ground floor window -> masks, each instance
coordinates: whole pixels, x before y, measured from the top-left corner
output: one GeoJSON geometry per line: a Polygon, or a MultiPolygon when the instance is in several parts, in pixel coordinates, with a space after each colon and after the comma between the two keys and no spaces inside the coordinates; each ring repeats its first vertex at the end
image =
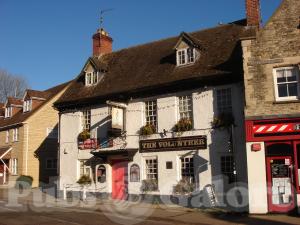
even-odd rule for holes
{"type": "Polygon", "coordinates": [[[13,158],[11,162],[11,171],[12,175],[17,175],[18,171],[18,160],[15,158],[13,158]]]}
{"type": "Polygon", "coordinates": [[[104,165],[100,165],[97,170],[97,181],[101,183],[105,183],[106,181],[106,169],[104,165]]]}
{"type": "Polygon", "coordinates": [[[91,167],[89,162],[87,161],[89,160],[79,160],[80,169],[79,170],[79,177],[83,177],[81,176],[86,175],[90,177],[91,177],[91,167]]]}
{"type": "Polygon", "coordinates": [[[130,168],[130,182],[139,182],[140,180],[140,169],[138,165],[137,164],[133,164],[130,168]]]}
{"type": "Polygon", "coordinates": [[[195,179],[194,170],[194,166],[193,157],[184,157],[182,158],[181,159],[181,178],[184,180],[186,180],[192,183],[194,183],[195,179]]]}
{"type": "Polygon", "coordinates": [[[50,158],[52,159],[47,159],[46,162],[46,169],[56,169],[57,167],[57,159],[55,158],[50,158]]]}
{"type": "Polygon", "coordinates": [[[235,180],[234,157],[229,155],[230,156],[221,156],[221,173],[226,176],[228,177],[228,182],[231,183],[235,181],[235,180]]]}
{"type": "Polygon", "coordinates": [[[150,180],[152,179],[157,180],[158,178],[158,163],[157,158],[150,158],[145,160],[146,168],[146,179],[150,179],[150,180]]]}

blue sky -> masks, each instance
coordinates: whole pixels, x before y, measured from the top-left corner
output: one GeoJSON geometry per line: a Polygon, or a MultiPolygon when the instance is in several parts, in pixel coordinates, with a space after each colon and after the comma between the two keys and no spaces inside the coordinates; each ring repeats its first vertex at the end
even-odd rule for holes
{"type": "MultiPolygon", "coordinates": [[[[25,77],[33,89],[42,90],[72,79],[79,73],[92,51],[92,35],[99,26],[100,10],[112,8],[113,10],[105,14],[104,27],[114,39],[113,48],[116,50],[176,35],[183,31],[189,32],[215,26],[220,22],[225,23],[240,19],[245,17],[244,0],[124,0],[0,0],[0,68],[25,77]]],[[[279,5],[282,0],[261,0],[263,18],[264,22],[268,19],[279,5]]]]}

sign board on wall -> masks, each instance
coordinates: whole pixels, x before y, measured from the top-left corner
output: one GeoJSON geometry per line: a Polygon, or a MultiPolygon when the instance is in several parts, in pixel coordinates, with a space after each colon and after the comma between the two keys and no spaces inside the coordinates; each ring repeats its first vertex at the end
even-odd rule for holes
{"type": "Polygon", "coordinates": [[[168,151],[174,151],[187,150],[202,149],[206,149],[207,147],[207,137],[205,136],[191,136],[189,137],[168,138],[162,139],[144,140],[140,141],[140,152],[149,152],[168,151]]]}
{"type": "Polygon", "coordinates": [[[112,128],[115,129],[123,129],[123,110],[122,108],[112,107],[111,111],[112,119],[112,128]]]}

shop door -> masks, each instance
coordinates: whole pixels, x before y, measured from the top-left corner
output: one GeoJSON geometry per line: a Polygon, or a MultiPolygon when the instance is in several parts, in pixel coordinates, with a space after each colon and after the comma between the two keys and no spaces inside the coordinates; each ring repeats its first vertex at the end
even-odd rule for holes
{"type": "Polygon", "coordinates": [[[123,200],[127,199],[127,182],[128,184],[127,178],[127,174],[128,162],[122,161],[114,161],[112,167],[112,198],[115,199],[123,200]]]}
{"type": "Polygon", "coordinates": [[[266,162],[267,160],[267,172],[268,198],[269,212],[287,212],[293,210],[295,206],[295,200],[294,189],[293,187],[294,183],[292,167],[292,156],[275,156],[273,157],[267,157],[266,162]]]}

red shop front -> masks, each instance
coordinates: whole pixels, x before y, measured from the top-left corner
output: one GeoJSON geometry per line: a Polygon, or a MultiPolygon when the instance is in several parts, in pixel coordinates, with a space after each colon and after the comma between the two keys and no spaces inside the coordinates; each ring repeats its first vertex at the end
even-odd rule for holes
{"type": "Polygon", "coordinates": [[[268,210],[270,212],[288,212],[294,210],[297,205],[297,193],[300,194],[300,171],[299,167],[300,163],[300,118],[290,118],[286,119],[260,120],[250,120],[246,121],[246,141],[253,143],[251,146],[251,151],[261,151],[262,149],[261,143],[264,143],[266,171],[268,210]]]}

